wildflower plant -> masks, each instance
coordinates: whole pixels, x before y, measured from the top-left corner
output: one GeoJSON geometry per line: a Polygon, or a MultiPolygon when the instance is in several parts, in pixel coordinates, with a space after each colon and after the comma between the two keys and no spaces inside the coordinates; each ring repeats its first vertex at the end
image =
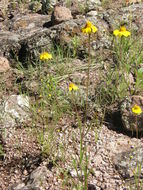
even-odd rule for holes
{"type": "Polygon", "coordinates": [[[84,33],[88,35],[88,65],[87,74],[87,78],[86,93],[86,101],[85,120],[87,116],[88,103],[89,83],[89,75],[90,71],[91,59],[91,48],[90,50],[91,44],[91,37],[92,33],[96,33],[98,29],[89,21],[87,21],[85,26],[81,29],[82,33],[84,33]]]}
{"type": "Polygon", "coordinates": [[[130,45],[129,46],[130,42],[130,38],[129,40],[128,37],[131,36],[131,32],[127,30],[125,26],[121,26],[120,29],[116,29],[113,31],[114,41],[113,40],[114,44],[114,49],[116,58],[118,61],[118,66],[120,69],[125,66],[125,63],[124,63],[126,59],[125,60],[126,55],[128,52],[130,45]]]}
{"type": "Polygon", "coordinates": [[[78,125],[80,132],[80,147],[78,160],[73,158],[73,166],[77,174],[79,181],[79,183],[74,184],[76,189],[88,189],[88,177],[90,173],[89,170],[88,166],[89,156],[87,153],[87,146],[84,140],[85,137],[88,133],[91,126],[91,124],[88,124],[87,121],[88,102],[89,81],[89,76],[91,61],[91,54],[90,50],[91,42],[91,36],[92,34],[97,32],[97,28],[89,21],[87,21],[85,25],[81,30],[82,34],[87,34],[88,36],[88,61],[87,74],[86,93],[86,97],[84,117],[83,121],[82,119],[79,112],[78,111],[76,100],[77,93],[74,92],[78,92],[78,96],[80,95],[79,88],[74,83],[70,83],[69,86],[69,92],[71,92],[71,96],[72,102],[74,109],[76,112],[76,117],[78,124],[78,125]]]}

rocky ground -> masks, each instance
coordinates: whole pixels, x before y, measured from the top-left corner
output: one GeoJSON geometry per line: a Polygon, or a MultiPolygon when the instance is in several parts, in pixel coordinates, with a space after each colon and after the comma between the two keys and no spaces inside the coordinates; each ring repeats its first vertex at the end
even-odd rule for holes
{"type": "MultiPolygon", "coordinates": [[[[80,128],[76,117],[69,112],[57,117],[58,121],[52,120],[53,113],[35,108],[34,101],[40,101],[38,89],[39,89],[41,76],[48,76],[49,72],[56,76],[63,94],[67,93],[68,86],[69,82],[78,83],[81,89],[81,93],[79,96],[85,97],[86,80],[86,72],[88,64],[86,59],[87,51],[87,36],[80,33],[82,28],[85,24],[86,19],[91,21],[98,27],[98,34],[93,36],[91,46],[91,54],[96,61],[91,64],[89,93],[90,99],[89,103],[91,109],[89,113],[87,123],[85,128],[88,132],[84,139],[87,155],[89,159],[87,171],[89,171],[87,190],[127,190],[132,189],[143,190],[142,184],[143,168],[142,164],[143,158],[142,148],[143,144],[142,134],[140,132],[138,138],[129,128],[134,120],[134,117],[129,123],[125,120],[131,117],[126,113],[134,103],[143,106],[142,96],[139,93],[124,102],[125,107],[120,111],[115,109],[114,105],[107,109],[111,111],[106,113],[102,110],[94,110],[95,91],[102,78],[107,72],[109,65],[115,62],[112,56],[112,52],[110,48],[112,44],[112,34],[114,29],[122,24],[127,25],[129,29],[133,29],[142,43],[143,19],[143,3],[138,0],[118,1],[114,0],[108,1],[93,0],[86,1],[82,0],[60,1],[48,1],[33,1],[29,0],[17,1],[1,0],[0,4],[0,91],[0,190],[61,190],[82,189],[76,186],[84,177],[79,165],[75,168],[74,161],[79,159],[80,151],[80,128]],[[50,66],[48,72],[46,66],[37,69],[27,70],[29,64],[35,64],[37,58],[43,50],[50,51],[55,44],[63,47],[63,52],[67,52],[67,47],[76,56],[69,59],[62,59],[57,56],[55,60],[57,64],[50,66]],[[37,71],[41,70],[41,75],[37,71]]],[[[142,116],[139,121],[141,130],[142,132],[142,116]]],[[[79,116],[82,121],[82,110],[79,110],[79,116]]],[[[129,76],[131,86],[133,83],[129,76]]],[[[78,105],[81,106],[78,98],[78,105]]]]}

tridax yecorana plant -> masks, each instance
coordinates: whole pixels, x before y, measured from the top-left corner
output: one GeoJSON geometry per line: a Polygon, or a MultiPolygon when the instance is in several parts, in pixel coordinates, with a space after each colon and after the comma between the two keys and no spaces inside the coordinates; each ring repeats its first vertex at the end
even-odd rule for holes
{"type": "MultiPolygon", "coordinates": [[[[33,126],[38,126],[36,129],[36,133],[38,137],[38,141],[41,146],[41,151],[43,156],[48,158],[53,164],[60,168],[61,172],[58,177],[62,178],[64,188],[67,189],[66,185],[70,182],[73,189],[81,190],[88,190],[88,180],[91,172],[91,168],[89,168],[89,163],[90,157],[87,150],[87,145],[85,139],[90,129],[95,130],[96,126],[97,126],[95,121],[98,116],[94,119],[88,120],[89,110],[89,92],[91,64],[93,59],[91,55],[91,38],[93,33],[97,33],[99,29],[91,22],[87,21],[85,25],[81,30],[81,36],[87,37],[88,41],[88,57],[86,71],[86,78],[87,78],[84,90],[84,96],[80,96],[82,93],[82,89],[81,84],[79,84],[74,81],[66,81],[71,74],[73,70],[66,68],[66,64],[65,54],[60,47],[57,47],[57,52],[52,52],[43,51],[39,57],[39,61],[34,69],[37,70],[38,86],[37,95],[31,109],[33,114],[33,126]],[[61,168],[58,161],[66,162],[66,152],[69,148],[64,140],[60,141],[60,137],[62,134],[64,139],[66,131],[62,131],[61,127],[58,128],[58,122],[63,119],[67,115],[73,117],[79,132],[79,152],[76,152],[75,155],[70,155],[72,161],[71,168],[75,169],[78,181],[73,179],[68,175],[69,171],[65,168],[61,168]],[[60,86],[60,82],[63,82],[63,86],[60,86]],[[77,153],[78,157],[74,158],[77,153]],[[56,53],[59,53],[59,58],[56,53]],[[83,102],[80,105],[79,102],[83,102]]],[[[135,38],[133,32],[129,31],[126,26],[122,25],[115,29],[112,34],[113,44],[110,49],[113,57],[114,62],[109,65],[105,73],[100,75],[101,81],[96,87],[95,92],[95,103],[97,103],[102,110],[106,109],[111,106],[119,103],[123,100],[125,96],[137,93],[143,94],[143,81],[142,77],[143,71],[140,66],[143,59],[142,47],[140,41],[135,38]],[[131,73],[135,79],[132,85],[130,84],[129,77],[131,73]]],[[[79,39],[75,38],[73,44],[75,47],[72,58],[79,55],[76,52],[78,48],[79,39]]],[[[137,104],[132,107],[132,112],[137,115],[143,112],[137,104]]],[[[71,135],[74,139],[77,134],[76,134],[71,131],[71,135]]],[[[98,140],[98,135],[95,131],[96,140],[98,140]]]]}

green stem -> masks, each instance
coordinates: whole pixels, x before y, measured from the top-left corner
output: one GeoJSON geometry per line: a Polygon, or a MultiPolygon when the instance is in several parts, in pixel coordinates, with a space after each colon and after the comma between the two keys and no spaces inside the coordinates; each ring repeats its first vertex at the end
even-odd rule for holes
{"type": "Polygon", "coordinates": [[[91,56],[90,52],[91,52],[90,46],[91,40],[91,34],[89,34],[88,39],[88,63],[87,76],[86,91],[86,108],[85,112],[86,110],[85,115],[85,119],[87,119],[88,104],[88,100],[89,88],[89,78],[90,68],[91,60],[91,56]]]}
{"type": "Polygon", "coordinates": [[[121,43],[123,43],[123,39],[121,35],[120,46],[120,57],[119,68],[121,71],[122,68],[122,63],[123,65],[122,60],[123,62],[122,57],[123,56],[122,53],[123,44],[121,43]]]}
{"type": "Polygon", "coordinates": [[[136,115],[136,137],[138,140],[138,120],[136,115]]]}

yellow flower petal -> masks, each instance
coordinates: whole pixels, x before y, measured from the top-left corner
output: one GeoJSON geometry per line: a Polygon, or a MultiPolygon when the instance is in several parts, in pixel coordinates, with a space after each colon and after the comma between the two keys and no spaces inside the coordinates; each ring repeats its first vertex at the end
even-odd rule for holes
{"type": "Polygon", "coordinates": [[[142,112],[142,110],[140,106],[136,105],[135,104],[132,108],[132,112],[135,114],[140,115],[142,112]]]}
{"type": "Polygon", "coordinates": [[[88,33],[88,34],[92,33],[96,33],[96,32],[98,29],[89,21],[87,21],[85,27],[82,28],[82,33],[88,33]]]}
{"type": "Polygon", "coordinates": [[[52,59],[52,55],[47,52],[44,52],[40,54],[40,60],[45,60],[52,59]]]}
{"type": "Polygon", "coordinates": [[[114,30],[113,33],[116,37],[117,36],[119,35],[119,30],[114,30]]]}
{"type": "Polygon", "coordinates": [[[75,90],[75,91],[79,89],[74,83],[70,83],[69,86],[69,91],[75,90]]]}
{"type": "Polygon", "coordinates": [[[119,31],[118,29],[117,31],[117,29],[113,31],[113,35],[121,37],[122,36],[123,36],[127,37],[131,35],[132,34],[128,31],[127,31],[125,26],[121,26],[119,31]]]}
{"type": "Polygon", "coordinates": [[[83,28],[82,31],[82,33],[91,33],[91,28],[87,27],[88,28],[83,28]]]}
{"type": "Polygon", "coordinates": [[[128,31],[124,31],[126,32],[123,32],[123,36],[127,37],[131,35],[132,34],[128,31]]]}
{"type": "Polygon", "coordinates": [[[92,32],[95,33],[96,33],[98,29],[93,25],[92,28],[92,32]]]}

